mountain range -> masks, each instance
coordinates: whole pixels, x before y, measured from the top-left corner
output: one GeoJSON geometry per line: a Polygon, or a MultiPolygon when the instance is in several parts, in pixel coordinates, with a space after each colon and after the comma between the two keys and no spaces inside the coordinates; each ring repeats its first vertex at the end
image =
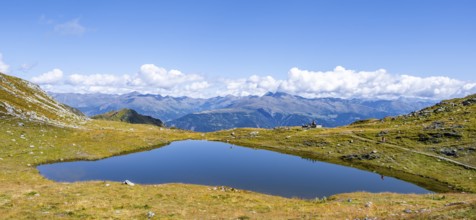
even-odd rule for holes
{"type": "Polygon", "coordinates": [[[279,92],[275,93],[268,93],[262,96],[246,96],[242,97],[230,96],[207,98],[175,97],[133,92],[121,95],[113,94],[98,94],[56,93],[51,93],[52,97],[61,102],[78,109],[89,116],[100,114],[125,108],[134,109],[139,113],[161,119],[166,125],[184,129],[205,132],[241,127],[253,127],[270,128],[280,126],[296,126],[309,123],[313,120],[326,127],[334,127],[349,124],[357,120],[372,118],[380,118],[408,113],[435,104],[437,101],[416,99],[378,100],[348,99],[330,98],[315,98],[311,99],[279,92]]]}

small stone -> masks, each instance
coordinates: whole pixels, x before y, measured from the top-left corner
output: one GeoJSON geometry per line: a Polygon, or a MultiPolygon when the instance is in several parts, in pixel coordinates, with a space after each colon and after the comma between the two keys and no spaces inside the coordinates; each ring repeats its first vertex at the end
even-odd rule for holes
{"type": "Polygon", "coordinates": [[[30,148],[34,148],[35,146],[34,145],[30,145],[30,148]]]}
{"type": "Polygon", "coordinates": [[[111,185],[108,183],[104,185],[107,187],[109,187],[111,185]]]}
{"type": "Polygon", "coordinates": [[[32,164],[27,164],[28,167],[32,166],[30,165],[32,164]]]}
{"type": "Polygon", "coordinates": [[[350,202],[348,203],[352,202],[352,199],[348,199],[347,202],[350,202]]]}
{"type": "Polygon", "coordinates": [[[64,159],[62,158],[60,158],[60,161],[64,161],[64,159]]]}
{"type": "Polygon", "coordinates": [[[377,150],[373,150],[372,152],[373,154],[377,153],[377,150]]]}
{"type": "Polygon", "coordinates": [[[123,184],[131,186],[132,186],[136,185],[132,182],[128,180],[125,180],[123,183],[123,184]]]}
{"type": "Polygon", "coordinates": [[[365,205],[366,208],[370,208],[371,207],[373,203],[371,202],[367,202],[365,205]]]}
{"type": "Polygon", "coordinates": [[[150,210],[147,214],[147,217],[150,218],[154,217],[155,215],[155,213],[151,211],[150,210]]]}
{"type": "Polygon", "coordinates": [[[407,214],[412,213],[412,210],[410,209],[406,209],[405,208],[404,213],[409,213],[407,214]]]}

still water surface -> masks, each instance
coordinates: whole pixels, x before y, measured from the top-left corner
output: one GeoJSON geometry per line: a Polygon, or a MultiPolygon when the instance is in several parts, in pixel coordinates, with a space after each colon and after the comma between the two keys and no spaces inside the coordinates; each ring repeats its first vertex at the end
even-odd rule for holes
{"type": "Polygon", "coordinates": [[[199,141],[188,140],[175,142],[169,145],[153,150],[108,158],[96,161],[63,162],[38,166],[40,173],[46,177],[56,181],[67,182],[95,180],[123,181],[127,179],[135,183],[149,184],[170,183],[186,183],[218,186],[222,185],[264,193],[289,197],[313,198],[327,196],[340,193],[360,191],[375,192],[420,193],[429,193],[430,191],[410,183],[390,177],[383,176],[379,174],[339,165],[309,160],[299,157],[270,151],[247,148],[219,142],[199,141]]]}

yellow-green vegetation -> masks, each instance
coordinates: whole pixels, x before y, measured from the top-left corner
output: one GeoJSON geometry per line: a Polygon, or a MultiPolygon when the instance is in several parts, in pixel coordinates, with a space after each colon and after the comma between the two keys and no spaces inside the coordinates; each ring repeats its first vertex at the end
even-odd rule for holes
{"type": "MultiPolygon", "coordinates": [[[[474,117],[476,104],[462,103],[475,98],[456,99],[409,116],[370,121],[333,129],[321,129],[281,128],[269,130],[259,129],[237,129],[204,134],[146,125],[136,125],[109,121],[87,120],[79,116],[61,117],[72,113],[61,110],[48,112],[40,103],[20,101],[24,98],[39,100],[31,96],[36,90],[20,91],[23,95],[2,92],[11,89],[3,86],[9,83],[18,88],[17,83],[24,83],[17,78],[3,76],[0,97],[0,219],[94,218],[145,219],[152,211],[157,219],[322,219],[389,218],[404,219],[411,218],[476,219],[476,197],[472,193],[476,192],[475,170],[469,166],[475,166],[474,139],[476,123],[474,117]],[[113,182],[96,181],[75,183],[58,183],[42,177],[35,166],[50,162],[72,160],[91,160],[159,147],[172,141],[185,139],[204,139],[226,141],[250,147],[257,147],[376,171],[420,184],[438,191],[465,191],[466,193],[457,192],[421,195],[386,193],[375,194],[358,192],[310,200],[292,199],[221,187],[179,184],[139,185],[131,186],[113,182]],[[41,120],[22,113],[38,111],[47,119],[41,120]],[[452,106],[447,110],[438,110],[442,106],[452,106]]],[[[52,105],[59,105],[52,100],[52,105]]]]}
{"type": "MultiPolygon", "coordinates": [[[[0,191],[0,218],[26,218],[146,218],[149,211],[154,212],[154,217],[171,219],[192,218],[262,219],[277,218],[345,218],[390,217],[398,218],[443,216],[453,218],[474,216],[476,198],[471,194],[439,194],[419,195],[355,193],[336,195],[331,197],[312,200],[291,199],[243,191],[237,191],[212,187],[180,184],[142,185],[129,186],[118,183],[97,181],[77,183],[59,183],[45,179],[38,172],[35,166],[42,163],[65,160],[96,159],[160,146],[171,141],[191,138],[196,139],[205,138],[200,134],[146,125],[134,125],[116,122],[90,121],[79,129],[71,128],[61,128],[36,122],[28,122],[20,126],[21,120],[4,118],[0,121],[1,157],[0,180],[2,184],[0,191]]],[[[249,130],[244,129],[237,132],[249,130]]]]}

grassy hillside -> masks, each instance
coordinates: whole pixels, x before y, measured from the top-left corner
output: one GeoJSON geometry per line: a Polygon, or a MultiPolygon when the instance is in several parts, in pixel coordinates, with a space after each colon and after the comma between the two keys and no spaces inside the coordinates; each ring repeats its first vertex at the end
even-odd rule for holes
{"type": "Polygon", "coordinates": [[[117,121],[130,123],[135,124],[148,124],[158,126],[163,126],[163,122],[161,120],[148,116],[142,115],[131,109],[123,109],[116,111],[112,111],[102,114],[94,116],[90,118],[102,120],[117,121]]]}
{"type": "Polygon", "coordinates": [[[76,126],[86,121],[86,118],[79,112],[68,106],[59,103],[53,99],[42,90],[38,86],[27,81],[0,73],[0,117],[4,117],[8,116],[20,118],[24,120],[41,122],[58,125],[59,126],[76,126]]]}
{"type": "MultiPolygon", "coordinates": [[[[410,218],[471,219],[476,217],[476,197],[470,193],[453,193],[421,195],[385,193],[376,194],[359,192],[335,195],[329,198],[318,198],[311,200],[292,199],[227,188],[180,184],[141,185],[129,186],[114,182],[95,181],[75,183],[59,183],[46,179],[39,174],[36,165],[51,162],[73,160],[92,160],[120,154],[159,147],[175,140],[192,139],[210,139],[228,141],[251,147],[258,147],[373,170],[423,184],[431,182],[443,191],[462,190],[475,193],[475,171],[458,163],[473,165],[474,153],[470,152],[474,142],[474,105],[465,105],[471,98],[451,100],[447,103],[459,103],[452,112],[440,112],[438,106],[427,109],[434,112],[424,118],[425,110],[406,117],[358,123],[343,128],[304,130],[297,128],[283,128],[270,130],[258,129],[239,129],[206,134],[196,133],[147,125],[137,125],[118,122],[95,120],[84,120],[67,109],[60,106],[56,110],[46,111],[49,107],[22,100],[22,96],[4,96],[3,92],[0,98],[3,107],[0,124],[0,218],[5,219],[45,219],[94,218],[141,219],[147,218],[149,212],[155,213],[153,219],[309,219],[344,219],[385,218],[406,219],[410,218]],[[439,150],[445,147],[464,147],[457,150],[457,157],[443,154],[439,150]],[[444,127],[437,126],[436,131],[427,128],[435,119],[444,121],[444,127]],[[431,136],[435,132],[442,133],[437,140],[420,138],[420,133],[431,136]],[[24,113],[37,111],[36,115],[43,115],[42,120],[31,119],[24,113]],[[9,112],[5,104],[16,107],[14,113],[9,112]],[[446,134],[455,125],[459,125],[451,135],[446,134]],[[382,136],[386,137],[385,143],[381,143],[382,136]]],[[[3,91],[21,87],[25,81],[2,75],[11,85],[1,87],[3,91]]],[[[14,94],[32,94],[38,90],[27,86],[14,94]]]]}

